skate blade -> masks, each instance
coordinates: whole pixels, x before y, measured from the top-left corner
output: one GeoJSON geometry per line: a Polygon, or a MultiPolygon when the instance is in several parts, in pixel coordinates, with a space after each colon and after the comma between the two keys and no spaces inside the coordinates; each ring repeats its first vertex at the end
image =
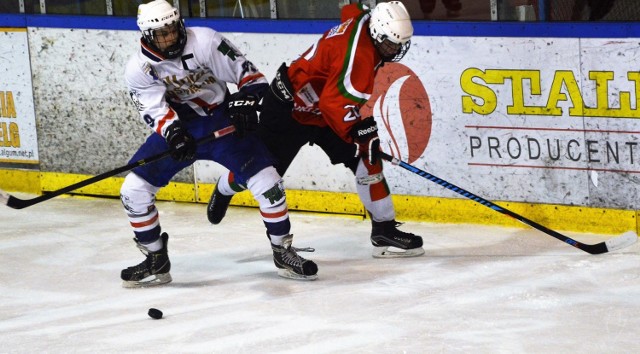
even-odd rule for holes
{"type": "Polygon", "coordinates": [[[170,273],[164,273],[160,274],[152,275],[148,277],[138,281],[127,281],[123,280],[122,285],[123,288],[141,288],[157,286],[171,282],[172,280],[170,273]]]}
{"type": "Polygon", "coordinates": [[[375,258],[400,258],[415,257],[423,255],[425,252],[422,247],[411,249],[406,250],[391,246],[385,246],[375,247],[375,245],[371,255],[375,258]]]}
{"type": "Polygon", "coordinates": [[[288,269],[278,269],[278,274],[280,277],[297,280],[302,280],[309,281],[316,280],[317,278],[317,274],[307,276],[296,273],[288,269]]]}

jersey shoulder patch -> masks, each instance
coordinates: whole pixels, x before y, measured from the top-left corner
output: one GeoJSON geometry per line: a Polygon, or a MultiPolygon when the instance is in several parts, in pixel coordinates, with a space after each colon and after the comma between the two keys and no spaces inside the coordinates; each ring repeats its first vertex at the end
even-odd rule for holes
{"type": "Polygon", "coordinates": [[[349,26],[353,20],[353,18],[351,18],[346,21],[332,28],[327,34],[326,38],[330,38],[336,36],[344,34],[349,26]]]}
{"type": "Polygon", "coordinates": [[[147,75],[151,76],[154,80],[158,80],[159,78],[155,70],[151,64],[147,62],[146,61],[143,65],[142,69],[144,74],[147,75]]]}

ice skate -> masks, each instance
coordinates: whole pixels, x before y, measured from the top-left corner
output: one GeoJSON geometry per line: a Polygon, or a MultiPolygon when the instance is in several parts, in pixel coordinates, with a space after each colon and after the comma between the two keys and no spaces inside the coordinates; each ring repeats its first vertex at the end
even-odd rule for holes
{"type": "Polygon", "coordinates": [[[300,249],[291,247],[292,239],[293,235],[289,235],[284,237],[282,246],[271,244],[274,262],[278,270],[278,275],[285,278],[300,280],[313,280],[317,279],[317,266],[313,261],[305,259],[297,254],[298,251],[313,252],[314,248],[308,248],[300,249]]]}
{"type": "Polygon", "coordinates": [[[149,252],[145,246],[141,244],[134,238],[137,246],[146,257],[142,263],[122,270],[121,277],[123,281],[122,286],[126,288],[134,288],[154,286],[168,283],[173,281],[169,272],[171,267],[167,249],[168,237],[168,233],[162,233],[161,237],[163,242],[163,247],[159,251],[153,252],[149,252]]]}
{"type": "Polygon", "coordinates": [[[407,233],[399,230],[396,227],[402,224],[391,219],[391,221],[380,222],[372,221],[373,225],[371,237],[371,241],[374,247],[372,255],[375,258],[389,258],[412,257],[423,255],[425,250],[422,248],[423,242],[422,238],[411,233],[407,233]]]}
{"type": "Polygon", "coordinates": [[[227,196],[220,193],[218,189],[218,185],[216,183],[216,187],[211,197],[207,207],[207,217],[210,222],[215,225],[221,222],[225,215],[231,200],[233,196],[227,196]]]}

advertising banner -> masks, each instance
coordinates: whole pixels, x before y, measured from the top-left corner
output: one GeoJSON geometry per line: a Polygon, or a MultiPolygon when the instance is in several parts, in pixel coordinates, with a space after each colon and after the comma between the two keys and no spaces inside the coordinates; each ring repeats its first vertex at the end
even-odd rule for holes
{"type": "Polygon", "coordinates": [[[31,73],[26,29],[12,28],[0,28],[1,37],[0,44],[0,166],[37,169],[39,164],[36,127],[33,100],[31,73]]]}
{"type": "MultiPolygon", "coordinates": [[[[638,199],[637,186],[640,169],[640,149],[638,145],[640,126],[638,105],[640,74],[635,64],[637,60],[637,40],[619,40],[563,38],[475,38],[417,37],[414,41],[410,52],[401,63],[384,65],[377,79],[377,89],[362,115],[374,115],[381,129],[382,148],[388,153],[488,199],[562,204],[635,208],[638,199]]],[[[393,191],[399,194],[455,197],[452,192],[433,184],[420,181],[404,172],[390,166],[385,171],[393,191]]]]}

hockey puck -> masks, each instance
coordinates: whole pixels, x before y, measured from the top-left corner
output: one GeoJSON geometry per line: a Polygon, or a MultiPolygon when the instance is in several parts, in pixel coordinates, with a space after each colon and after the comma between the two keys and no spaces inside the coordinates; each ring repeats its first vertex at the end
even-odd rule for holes
{"type": "Polygon", "coordinates": [[[148,314],[151,318],[156,319],[161,319],[163,315],[162,311],[159,310],[155,308],[151,308],[148,310],[148,314]]]}

